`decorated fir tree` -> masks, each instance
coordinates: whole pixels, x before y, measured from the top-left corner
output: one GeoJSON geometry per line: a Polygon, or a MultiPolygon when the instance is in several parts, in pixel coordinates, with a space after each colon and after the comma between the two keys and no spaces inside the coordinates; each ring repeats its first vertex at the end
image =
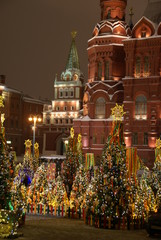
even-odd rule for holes
{"type": "Polygon", "coordinates": [[[74,130],[72,127],[70,132],[71,134],[67,147],[66,154],[66,160],[64,161],[63,172],[63,178],[66,189],[69,198],[72,188],[73,182],[74,181],[77,169],[79,166],[83,161],[82,149],[81,136],[79,133],[78,138],[74,136],[74,130]]]}
{"type": "MultiPolygon", "coordinates": [[[[3,237],[13,237],[17,236],[17,233],[18,221],[21,216],[17,212],[13,211],[12,200],[12,195],[11,190],[13,179],[14,170],[12,158],[11,159],[8,155],[8,147],[6,143],[5,136],[5,130],[3,126],[3,123],[5,119],[3,114],[0,113],[0,238],[3,237]]],[[[0,97],[0,108],[5,106],[3,104],[3,99],[1,95],[0,97]]]]}
{"type": "Polygon", "coordinates": [[[155,154],[156,156],[153,169],[152,170],[152,187],[155,194],[158,192],[159,188],[161,188],[161,139],[157,139],[156,144],[155,154]]]}
{"type": "Polygon", "coordinates": [[[75,207],[73,208],[77,209],[81,207],[82,208],[84,197],[88,184],[88,179],[87,174],[83,165],[81,164],[78,169],[76,173],[75,180],[73,181],[72,190],[70,196],[70,208],[71,208],[75,207]]]}
{"type": "Polygon", "coordinates": [[[63,184],[63,180],[59,174],[57,178],[56,177],[56,182],[53,192],[52,199],[52,203],[53,207],[58,207],[64,205],[68,206],[69,204],[69,203],[68,199],[67,194],[64,183],[63,184]]]}
{"type": "Polygon", "coordinates": [[[52,188],[49,187],[47,176],[47,170],[45,164],[42,164],[37,170],[35,174],[31,184],[28,191],[28,203],[33,204],[45,204],[50,205],[51,203],[52,188]]]}
{"type": "Polygon", "coordinates": [[[6,210],[12,209],[11,200],[11,190],[13,174],[12,158],[11,160],[6,154],[6,150],[5,139],[3,134],[1,131],[0,136],[0,209],[8,209],[6,210]]]}
{"type": "Polygon", "coordinates": [[[124,114],[123,107],[116,104],[116,107],[112,109],[112,115],[114,118],[111,134],[109,135],[103,151],[101,163],[100,168],[97,173],[97,182],[96,186],[94,193],[90,199],[87,194],[86,197],[87,214],[92,214],[99,217],[102,215],[109,219],[113,219],[113,224],[120,222],[121,219],[127,217],[131,212],[131,205],[133,201],[133,195],[135,187],[135,184],[129,181],[128,177],[129,177],[127,168],[126,163],[126,147],[124,142],[123,133],[123,125],[121,121],[124,114]]]}

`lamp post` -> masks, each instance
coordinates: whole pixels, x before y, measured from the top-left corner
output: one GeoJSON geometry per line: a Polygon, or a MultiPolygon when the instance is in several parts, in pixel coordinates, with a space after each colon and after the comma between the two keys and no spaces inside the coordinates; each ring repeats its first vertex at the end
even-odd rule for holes
{"type": "Polygon", "coordinates": [[[34,156],[34,151],[35,137],[36,124],[37,122],[41,122],[42,121],[41,117],[35,116],[30,116],[28,120],[31,122],[33,122],[33,129],[32,127],[33,131],[33,158],[34,156]]]}

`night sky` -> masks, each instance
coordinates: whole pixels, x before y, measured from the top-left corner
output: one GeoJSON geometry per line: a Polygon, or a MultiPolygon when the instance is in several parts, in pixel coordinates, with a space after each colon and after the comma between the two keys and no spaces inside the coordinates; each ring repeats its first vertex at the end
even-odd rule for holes
{"type": "MultiPolygon", "coordinates": [[[[0,74],[6,75],[6,85],[9,87],[14,88],[36,98],[40,96],[43,98],[53,99],[53,81],[57,72],[60,77],[61,72],[65,70],[66,64],[71,42],[71,37],[70,33],[73,29],[78,31],[76,41],[81,69],[85,76],[85,80],[87,81],[87,66],[88,62],[87,53],[87,40],[92,37],[92,32],[96,23],[100,21],[100,8],[99,6],[100,0],[18,0],[0,0],[0,74]]],[[[134,23],[141,18],[149,0],[128,0],[127,13],[130,7],[133,7],[135,15],[134,18],[134,23]]],[[[128,13],[127,15],[127,23],[128,21],[128,13]]]]}

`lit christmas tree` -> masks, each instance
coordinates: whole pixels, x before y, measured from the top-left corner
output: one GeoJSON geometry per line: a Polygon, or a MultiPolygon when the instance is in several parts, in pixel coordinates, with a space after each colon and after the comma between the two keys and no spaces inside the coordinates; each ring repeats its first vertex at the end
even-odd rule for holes
{"type": "Polygon", "coordinates": [[[65,187],[65,186],[62,179],[60,175],[59,174],[56,180],[56,182],[53,192],[52,199],[52,203],[53,207],[58,207],[64,205],[68,206],[69,204],[69,203],[66,190],[65,187]]]}
{"type": "Polygon", "coordinates": [[[74,181],[77,169],[82,162],[83,164],[82,146],[81,139],[81,135],[79,134],[77,139],[74,135],[74,130],[72,127],[70,133],[71,134],[67,147],[66,156],[66,160],[64,161],[63,172],[63,178],[67,192],[69,198],[72,188],[73,182],[74,181]]]}
{"type": "Polygon", "coordinates": [[[132,210],[133,218],[147,218],[149,214],[149,212],[156,212],[157,210],[157,206],[156,201],[153,190],[152,189],[149,183],[150,179],[150,172],[148,168],[146,167],[144,167],[144,171],[139,184],[138,183],[137,189],[135,195],[135,201],[133,205],[133,209],[132,210]]]}
{"type": "Polygon", "coordinates": [[[135,185],[134,181],[130,182],[128,178],[128,172],[126,164],[126,147],[124,142],[123,133],[123,129],[122,118],[124,114],[123,107],[116,104],[116,107],[112,109],[112,115],[114,119],[112,128],[111,133],[108,138],[103,151],[101,164],[100,168],[97,173],[97,182],[96,186],[95,191],[92,191],[92,195],[90,199],[86,194],[86,202],[87,214],[89,215],[91,214],[98,217],[103,216],[113,222],[113,225],[119,224],[123,218],[123,223],[129,214],[131,215],[131,207],[133,200],[135,185]]]}
{"type": "Polygon", "coordinates": [[[161,208],[161,140],[160,138],[156,140],[156,145],[155,154],[156,156],[153,169],[152,176],[152,188],[156,196],[157,204],[158,208],[161,208]]]}
{"type": "MultiPolygon", "coordinates": [[[[8,146],[7,146],[5,138],[5,130],[3,126],[3,123],[5,119],[3,114],[0,113],[0,237],[10,237],[17,236],[17,233],[18,221],[21,216],[14,211],[13,210],[12,202],[11,201],[12,195],[11,190],[13,179],[13,177],[14,171],[12,158],[9,158],[7,151],[8,146]]],[[[0,97],[0,108],[4,107],[3,103],[3,99],[1,95],[0,97]]]]}
{"type": "Polygon", "coordinates": [[[33,204],[45,204],[49,205],[51,204],[51,200],[52,188],[50,188],[48,183],[47,176],[47,170],[45,164],[42,164],[37,170],[37,171],[35,174],[30,187],[29,186],[28,195],[28,203],[33,204]]]}
{"type": "Polygon", "coordinates": [[[72,190],[70,196],[70,206],[71,210],[73,208],[77,209],[81,207],[82,208],[84,197],[88,184],[88,179],[87,174],[85,170],[83,165],[81,164],[78,169],[76,173],[75,179],[72,186],[72,190]]]}

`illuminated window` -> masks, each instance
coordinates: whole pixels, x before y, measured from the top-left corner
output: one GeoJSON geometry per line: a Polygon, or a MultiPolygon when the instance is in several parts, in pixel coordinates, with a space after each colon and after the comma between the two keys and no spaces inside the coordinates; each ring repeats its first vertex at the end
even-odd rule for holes
{"type": "Polygon", "coordinates": [[[62,98],[63,98],[63,89],[61,87],[59,90],[59,97],[62,98]]]}
{"type": "Polygon", "coordinates": [[[142,38],[146,37],[146,28],[145,27],[141,29],[141,36],[142,38]]]}
{"type": "Polygon", "coordinates": [[[68,88],[65,88],[64,93],[64,97],[68,97],[68,88]]]}
{"type": "Polygon", "coordinates": [[[132,144],[134,145],[138,145],[138,133],[133,133],[132,136],[132,144]]]}
{"type": "Polygon", "coordinates": [[[146,120],[147,118],[147,100],[145,96],[144,95],[140,95],[136,98],[135,105],[135,119],[140,120],[146,120]]]}
{"type": "Polygon", "coordinates": [[[149,76],[149,58],[150,57],[146,56],[144,58],[144,76],[149,76]]]}
{"type": "Polygon", "coordinates": [[[105,103],[106,103],[104,98],[101,97],[97,99],[96,103],[95,114],[95,118],[101,119],[105,118],[105,107],[106,107],[105,103]]]}
{"type": "Polygon", "coordinates": [[[137,57],[136,60],[136,64],[135,69],[136,77],[140,77],[141,73],[141,61],[140,57],[137,57]]]}
{"type": "Polygon", "coordinates": [[[74,96],[74,88],[70,88],[69,91],[69,96],[72,97],[74,96]]]}
{"type": "Polygon", "coordinates": [[[101,80],[102,76],[102,63],[100,61],[98,64],[98,80],[101,80]]]}
{"type": "Polygon", "coordinates": [[[105,80],[109,80],[109,63],[108,60],[105,64],[105,80]]]}

